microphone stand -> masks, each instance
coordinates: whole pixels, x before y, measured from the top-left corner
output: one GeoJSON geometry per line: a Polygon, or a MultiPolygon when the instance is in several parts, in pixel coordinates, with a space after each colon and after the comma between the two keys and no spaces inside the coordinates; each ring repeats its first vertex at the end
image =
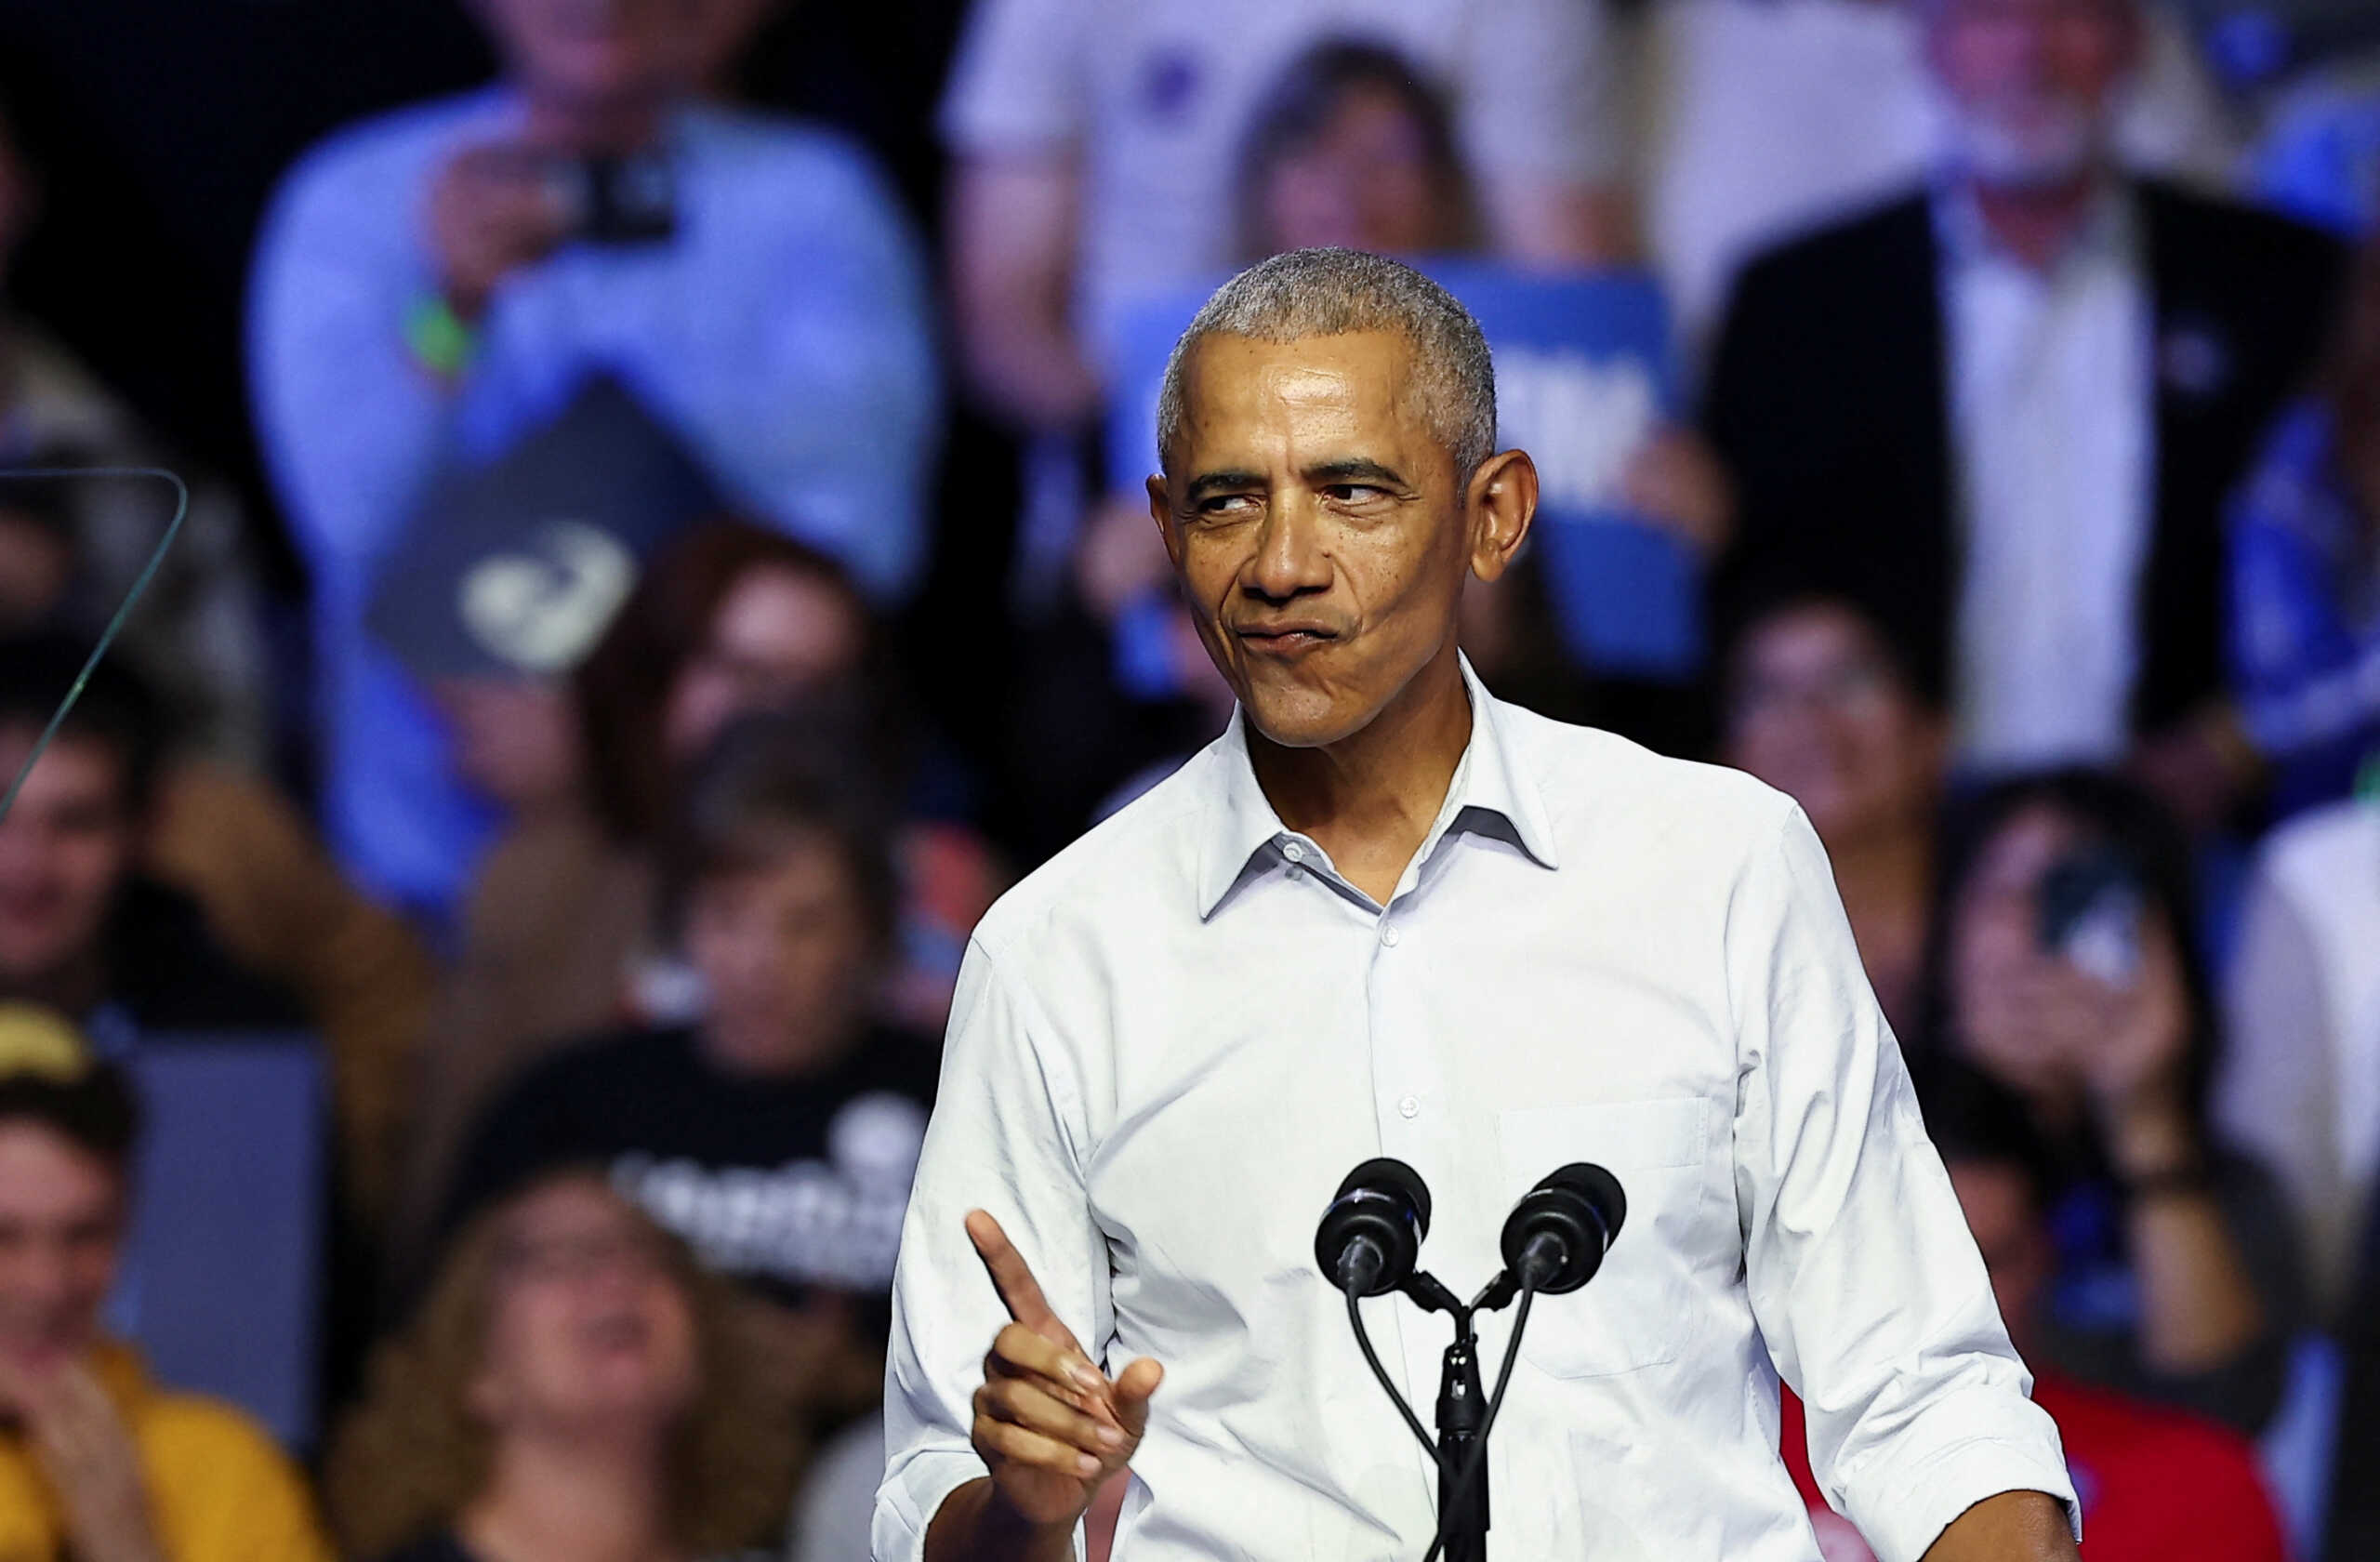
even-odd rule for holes
{"type": "Polygon", "coordinates": [[[1435,1410],[1439,1493],[1439,1525],[1444,1562],[1486,1562],[1487,1533],[1491,1523],[1487,1461],[1479,1443],[1486,1434],[1489,1404],[1479,1370],[1474,1315],[1507,1305],[1519,1288],[1506,1272],[1466,1304],[1427,1272],[1417,1271],[1398,1289],[1423,1310],[1448,1313],[1453,1317],[1455,1337],[1443,1354],[1441,1381],[1435,1410]],[[1459,1484],[1466,1465],[1475,1470],[1466,1491],[1459,1484]]]}

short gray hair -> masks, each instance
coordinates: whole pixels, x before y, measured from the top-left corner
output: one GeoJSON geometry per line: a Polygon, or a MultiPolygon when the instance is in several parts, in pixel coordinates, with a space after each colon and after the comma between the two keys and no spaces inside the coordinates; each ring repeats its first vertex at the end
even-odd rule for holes
{"type": "Polygon", "coordinates": [[[1316,247],[1286,252],[1258,263],[1227,281],[1207,300],[1177,340],[1169,358],[1157,409],[1157,453],[1161,466],[1181,430],[1184,416],[1185,363],[1193,347],[1209,335],[1234,335],[1272,344],[1373,330],[1398,334],[1409,344],[1413,357],[1410,390],[1435,436],[1454,457],[1459,478],[1465,481],[1494,452],[1498,427],[1492,356],[1481,329],[1468,311],[1442,286],[1406,264],[1358,250],[1316,247]]]}

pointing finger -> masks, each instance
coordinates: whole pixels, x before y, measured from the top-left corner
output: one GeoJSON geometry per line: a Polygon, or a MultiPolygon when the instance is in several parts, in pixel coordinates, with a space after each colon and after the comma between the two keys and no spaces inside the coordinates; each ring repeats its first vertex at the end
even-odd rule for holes
{"type": "Polygon", "coordinates": [[[1079,1355],[1082,1347],[1051,1309],[1031,1271],[993,1216],[978,1209],[967,1214],[965,1224],[969,1235],[1012,1318],[1048,1340],[1079,1355]]]}

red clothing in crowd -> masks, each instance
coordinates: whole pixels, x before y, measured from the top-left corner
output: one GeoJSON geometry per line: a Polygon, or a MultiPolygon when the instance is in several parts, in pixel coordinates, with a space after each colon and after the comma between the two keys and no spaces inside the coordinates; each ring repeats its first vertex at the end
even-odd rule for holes
{"type": "MultiPolygon", "coordinates": [[[[2224,1562],[2286,1562],[2288,1555],[2281,1523],[2264,1487],[2249,1443],[2223,1427],[2058,1378],[2042,1376],[2033,1397],[2056,1421],[2083,1513],[2087,1562],[2174,1562],[2186,1558],[2220,1558],[2224,1562]]],[[[1811,1474],[1801,1403],[1789,1390],[1783,1395],[1782,1452],[1817,1527],[1826,1562],[1874,1562],[1852,1526],[1830,1510],[1811,1474]]]]}

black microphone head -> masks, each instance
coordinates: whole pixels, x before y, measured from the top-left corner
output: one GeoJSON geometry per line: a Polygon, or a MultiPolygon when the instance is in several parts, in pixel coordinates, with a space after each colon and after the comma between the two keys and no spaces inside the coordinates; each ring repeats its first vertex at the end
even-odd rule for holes
{"type": "Polygon", "coordinates": [[[1539,1183],[1540,1188],[1565,1187],[1575,1191],[1594,1208],[1604,1223],[1606,1245],[1617,1238],[1624,1222],[1626,1211],[1626,1195],[1615,1175],[1599,1165],[1576,1161],[1558,1169],[1539,1183]]]}
{"type": "Polygon", "coordinates": [[[1344,1180],[1318,1224],[1315,1251],[1318,1269],[1338,1287],[1366,1296],[1385,1293],[1412,1274],[1430,1219],[1430,1197],[1417,1172],[1399,1160],[1383,1158],[1362,1164],[1344,1180]]]}
{"type": "Polygon", "coordinates": [[[1571,1163],[1548,1175],[1518,1201],[1503,1227],[1500,1246],[1509,1272],[1545,1295],[1564,1294],[1586,1284],[1596,1273],[1625,1216],[1625,1197],[1617,1179],[1604,1168],[1587,1163],[1571,1163]]]}
{"type": "Polygon", "coordinates": [[[1421,1175],[1408,1164],[1394,1158],[1382,1157],[1362,1163],[1347,1175],[1333,1197],[1335,1201],[1362,1187],[1401,1196],[1413,1206],[1420,1233],[1425,1237],[1432,1218],[1432,1198],[1421,1175]]]}

